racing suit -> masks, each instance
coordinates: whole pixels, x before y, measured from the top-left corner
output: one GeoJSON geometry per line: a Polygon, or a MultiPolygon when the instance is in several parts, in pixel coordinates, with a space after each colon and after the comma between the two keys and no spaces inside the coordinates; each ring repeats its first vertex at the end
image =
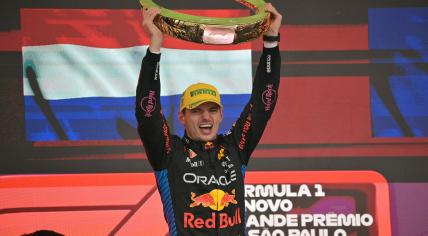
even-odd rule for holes
{"type": "Polygon", "coordinates": [[[244,182],[245,170],[251,154],[255,148],[275,107],[279,82],[281,61],[278,46],[271,48],[264,48],[254,79],[252,93],[250,100],[231,129],[225,135],[218,135],[216,139],[211,142],[202,142],[191,140],[186,134],[181,138],[170,133],[166,120],[162,113],[160,102],[160,87],[159,68],[160,54],[154,54],[148,50],[143,60],[136,92],[136,117],[138,121],[138,131],[145,149],[149,161],[154,171],[163,206],[164,215],[168,225],[170,235],[207,235],[240,236],[245,235],[245,217],[244,182]]]}

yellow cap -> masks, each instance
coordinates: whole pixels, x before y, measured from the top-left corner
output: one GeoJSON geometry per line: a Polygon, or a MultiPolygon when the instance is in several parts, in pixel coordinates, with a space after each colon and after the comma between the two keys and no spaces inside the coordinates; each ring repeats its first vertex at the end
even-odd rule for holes
{"type": "Polygon", "coordinates": [[[187,87],[185,91],[183,92],[180,103],[180,111],[181,111],[186,108],[191,109],[195,108],[200,105],[207,102],[212,102],[218,104],[221,108],[222,106],[220,98],[220,95],[216,87],[213,86],[208,84],[202,83],[197,83],[187,87]]]}

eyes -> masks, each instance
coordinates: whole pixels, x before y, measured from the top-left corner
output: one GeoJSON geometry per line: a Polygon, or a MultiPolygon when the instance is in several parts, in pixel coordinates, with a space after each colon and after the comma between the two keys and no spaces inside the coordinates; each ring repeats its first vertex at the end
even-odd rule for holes
{"type": "Polygon", "coordinates": [[[206,108],[202,108],[198,107],[191,110],[190,110],[192,114],[201,114],[205,112],[206,109],[209,113],[214,114],[218,113],[220,110],[221,109],[217,106],[213,106],[213,107],[206,108]]]}

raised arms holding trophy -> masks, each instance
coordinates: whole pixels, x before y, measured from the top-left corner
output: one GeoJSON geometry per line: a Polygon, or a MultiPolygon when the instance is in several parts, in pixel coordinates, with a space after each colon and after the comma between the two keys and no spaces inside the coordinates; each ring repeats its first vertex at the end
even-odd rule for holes
{"type": "Polygon", "coordinates": [[[219,126],[223,119],[223,107],[219,92],[216,87],[203,82],[191,85],[182,93],[178,117],[186,132],[183,137],[171,134],[160,106],[160,80],[159,69],[160,53],[163,40],[163,33],[153,21],[162,11],[157,8],[143,8],[143,27],[150,36],[149,47],[142,63],[136,94],[136,116],[138,123],[138,130],[149,161],[155,173],[159,192],[161,196],[165,218],[168,225],[170,236],[179,235],[245,235],[244,176],[251,154],[256,147],[271,116],[277,101],[281,61],[278,43],[282,17],[270,3],[262,6],[268,14],[270,24],[263,30],[264,48],[254,79],[251,97],[237,121],[226,134],[218,134],[219,126]]]}

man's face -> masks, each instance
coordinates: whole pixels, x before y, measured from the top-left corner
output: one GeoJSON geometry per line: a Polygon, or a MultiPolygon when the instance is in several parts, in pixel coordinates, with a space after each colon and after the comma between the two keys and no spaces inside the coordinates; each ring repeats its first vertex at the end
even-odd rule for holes
{"type": "Polygon", "coordinates": [[[223,113],[221,108],[216,104],[211,102],[207,102],[202,104],[195,108],[190,110],[185,108],[185,112],[179,112],[179,121],[183,124],[187,134],[192,140],[199,141],[211,141],[216,138],[219,126],[223,119],[223,113]]]}

